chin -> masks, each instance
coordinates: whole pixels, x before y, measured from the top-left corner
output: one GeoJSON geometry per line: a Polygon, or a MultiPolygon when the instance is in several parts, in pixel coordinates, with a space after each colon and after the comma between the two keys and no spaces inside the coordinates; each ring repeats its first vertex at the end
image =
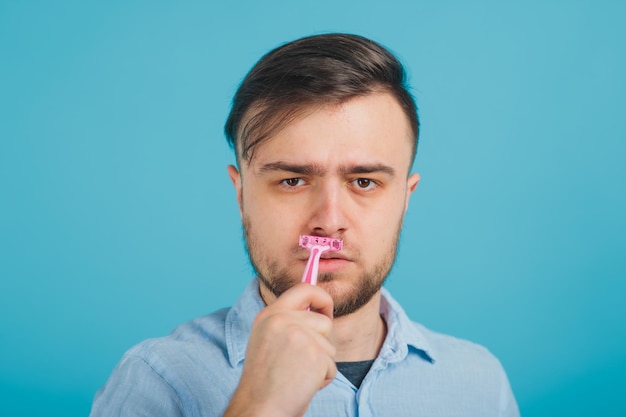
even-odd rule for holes
{"type": "Polygon", "coordinates": [[[363,286],[347,285],[342,285],[336,282],[327,282],[320,285],[331,295],[334,303],[334,317],[336,318],[348,315],[354,313],[370,302],[372,299],[380,290],[381,285],[371,285],[363,286]]]}

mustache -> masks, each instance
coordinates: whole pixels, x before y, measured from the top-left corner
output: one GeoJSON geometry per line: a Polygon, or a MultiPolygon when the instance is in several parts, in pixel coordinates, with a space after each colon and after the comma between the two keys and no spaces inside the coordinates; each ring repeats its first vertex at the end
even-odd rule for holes
{"type": "MultiPolygon", "coordinates": [[[[350,260],[354,261],[359,259],[360,251],[356,248],[348,244],[347,245],[344,240],[343,249],[339,251],[328,251],[321,255],[321,259],[325,259],[334,258],[350,260]],[[350,250],[345,250],[347,246],[350,250]]],[[[298,245],[292,247],[288,250],[288,254],[301,260],[306,260],[310,257],[310,252],[309,250],[298,245]]]]}

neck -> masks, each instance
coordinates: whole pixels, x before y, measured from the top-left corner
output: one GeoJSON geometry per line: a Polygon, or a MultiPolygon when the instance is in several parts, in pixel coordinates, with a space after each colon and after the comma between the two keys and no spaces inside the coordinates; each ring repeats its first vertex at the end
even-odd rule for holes
{"type": "Polygon", "coordinates": [[[335,318],[333,322],[333,329],[331,335],[331,339],[335,345],[336,349],[336,362],[343,362],[360,361],[373,359],[378,355],[386,336],[386,325],[380,314],[380,303],[381,295],[379,291],[369,302],[357,311],[351,314],[341,317],[335,318]]]}

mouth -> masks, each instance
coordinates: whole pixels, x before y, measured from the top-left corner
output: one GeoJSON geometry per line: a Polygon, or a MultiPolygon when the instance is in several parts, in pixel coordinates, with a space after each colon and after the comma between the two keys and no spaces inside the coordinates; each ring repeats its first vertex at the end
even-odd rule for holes
{"type": "MultiPolygon", "coordinates": [[[[335,251],[331,251],[322,254],[319,260],[318,269],[318,273],[334,273],[343,271],[352,265],[354,261],[348,254],[343,254],[335,251]]],[[[306,264],[309,258],[308,252],[306,257],[300,257],[299,259],[302,264],[306,264]]]]}
{"type": "MultiPolygon", "coordinates": [[[[339,261],[353,261],[350,257],[343,254],[340,254],[336,252],[325,252],[327,253],[323,253],[320,257],[320,261],[338,260],[339,261]]],[[[298,259],[303,262],[307,262],[310,256],[308,252],[307,252],[306,256],[302,257],[298,259]]]]}
{"type": "Polygon", "coordinates": [[[349,258],[345,256],[338,253],[328,252],[321,255],[320,260],[349,260],[349,258]]]}
{"type": "Polygon", "coordinates": [[[330,273],[343,271],[351,265],[352,265],[352,262],[344,257],[331,257],[327,258],[321,258],[319,262],[319,273],[330,273]]]}

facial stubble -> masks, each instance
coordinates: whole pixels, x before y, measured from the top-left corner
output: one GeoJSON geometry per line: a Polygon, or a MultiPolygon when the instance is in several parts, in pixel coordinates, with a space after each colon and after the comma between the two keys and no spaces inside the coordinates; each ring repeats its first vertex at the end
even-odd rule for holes
{"type": "MultiPolygon", "coordinates": [[[[320,273],[318,277],[318,283],[323,285],[325,290],[331,295],[334,303],[333,317],[339,317],[351,314],[367,304],[381,288],[389,274],[395,262],[402,224],[400,219],[393,238],[388,246],[380,249],[385,252],[378,263],[362,273],[358,280],[345,289],[346,284],[342,283],[342,289],[338,288],[341,278],[341,272],[325,273],[320,273]]],[[[270,259],[262,253],[261,245],[266,244],[262,238],[257,237],[247,216],[243,213],[242,224],[248,257],[260,281],[275,297],[279,297],[287,290],[300,281],[300,277],[289,272],[286,267],[281,267],[278,261],[270,259]]],[[[293,249],[285,256],[295,258],[305,250],[294,245],[293,249]]],[[[353,251],[351,255],[352,261],[357,262],[361,255],[353,251]]]]}

